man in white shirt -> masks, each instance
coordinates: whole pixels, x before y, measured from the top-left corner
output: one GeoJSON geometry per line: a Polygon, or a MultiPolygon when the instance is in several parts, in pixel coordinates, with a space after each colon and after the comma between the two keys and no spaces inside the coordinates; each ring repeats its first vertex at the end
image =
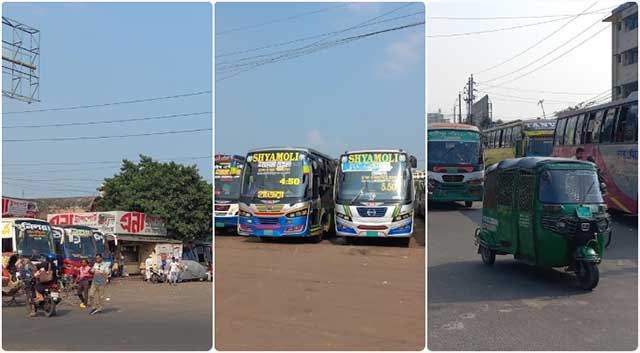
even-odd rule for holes
{"type": "Polygon", "coordinates": [[[177,285],[178,274],[180,269],[180,265],[178,261],[174,256],[169,266],[169,276],[170,284],[175,285],[177,285]]]}
{"type": "Polygon", "coordinates": [[[149,281],[151,277],[151,270],[153,266],[153,254],[151,254],[145,261],[145,272],[146,280],[149,281]]]}

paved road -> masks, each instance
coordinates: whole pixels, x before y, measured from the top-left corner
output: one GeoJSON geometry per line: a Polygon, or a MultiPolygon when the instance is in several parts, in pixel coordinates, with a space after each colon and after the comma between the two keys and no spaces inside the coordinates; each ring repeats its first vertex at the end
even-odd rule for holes
{"type": "Polygon", "coordinates": [[[638,326],[638,299],[637,295],[638,245],[637,218],[615,217],[614,237],[600,268],[601,278],[598,286],[592,293],[579,290],[574,276],[555,270],[537,270],[514,261],[512,257],[499,256],[493,268],[483,265],[473,243],[474,230],[481,221],[480,203],[476,203],[473,209],[466,209],[460,205],[430,205],[428,219],[428,345],[431,350],[630,350],[637,348],[638,326]]]}
{"type": "Polygon", "coordinates": [[[116,280],[107,289],[108,302],[103,313],[90,317],[88,309],[82,309],[69,303],[60,303],[57,317],[45,318],[42,313],[37,318],[27,318],[25,306],[11,307],[3,306],[2,317],[2,348],[7,350],[209,350],[212,345],[212,282],[188,282],[172,287],[165,284],[146,284],[139,280],[116,280]]]}
{"type": "Polygon", "coordinates": [[[266,243],[238,236],[216,236],[216,326],[215,345],[218,350],[421,350],[425,342],[424,221],[418,220],[416,228],[417,240],[413,239],[409,248],[402,248],[388,242],[366,239],[356,245],[345,245],[338,239],[325,240],[317,244],[285,241],[266,243]]]}

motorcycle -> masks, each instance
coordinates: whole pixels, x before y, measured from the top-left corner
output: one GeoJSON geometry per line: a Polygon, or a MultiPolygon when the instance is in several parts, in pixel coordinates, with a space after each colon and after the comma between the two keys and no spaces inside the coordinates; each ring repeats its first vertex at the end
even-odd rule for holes
{"type": "Polygon", "coordinates": [[[60,295],[59,288],[57,283],[51,283],[44,288],[43,299],[42,301],[35,303],[36,279],[32,278],[29,280],[23,280],[25,294],[26,298],[27,308],[31,312],[31,306],[35,304],[35,313],[37,314],[38,309],[42,309],[46,317],[50,317],[56,315],[56,305],[60,303],[60,295]]]}
{"type": "Polygon", "coordinates": [[[154,268],[151,268],[151,275],[150,279],[151,283],[155,284],[160,283],[166,283],[168,280],[166,273],[163,271],[158,270],[154,268]]]}

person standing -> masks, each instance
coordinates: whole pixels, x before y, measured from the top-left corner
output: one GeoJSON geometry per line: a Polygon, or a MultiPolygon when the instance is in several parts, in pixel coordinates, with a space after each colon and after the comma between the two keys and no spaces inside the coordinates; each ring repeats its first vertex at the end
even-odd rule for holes
{"type": "Polygon", "coordinates": [[[169,277],[170,281],[169,281],[171,285],[177,285],[177,282],[179,270],[179,264],[176,259],[177,258],[173,257],[171,262],[169,265],[169,277]]]}
{"type": "Polygon", "coordinates": [[[27,303],[26,303],[29,307],[29,317],[36,317],[36,308],[34,300],[35,294],[35,287],[33,286],[32,279],[34,275],[35,271],[35,266],[31,262],[29,257],[22,258],[22,264],[18,268],[18,272],[20,280],[23,281],[25,289],[25,295],[27,298],[27,303]]]}
{"type": "Polygon", "coordinates": [[[586,160],[585,156],[585,152],[583,148],[582,147],[578,147],[576,150],[575,159],[580,160],[586,160]]]}
{"type": "Polygon", "coordinates": [[[150,254],[146,260],[145,261],[145,271],[146,281],[149,282],[151,278],[151,270],[153,266],[153,254],[150,254]]]}
{"type": "Polygon", "coordinates": [[[103,303],[107,281],[110,271],[109,264],[103,262],[102,254],[96,254],[96,262],[91,270],[93,276],[93,280],[89,292],[90,299],[93,309],[90,313],[91,316],[103,311],[103,303]]]}
{"type": "Polygon", "coordinates": [[[91,268],[88,263],[88,259],[82,259],[77,280],[78,284],[78,290],[77,294],[81,301],[80,307],[85,309],[88,304],[89,295],[88,295],[91,282],[91,268]]]}

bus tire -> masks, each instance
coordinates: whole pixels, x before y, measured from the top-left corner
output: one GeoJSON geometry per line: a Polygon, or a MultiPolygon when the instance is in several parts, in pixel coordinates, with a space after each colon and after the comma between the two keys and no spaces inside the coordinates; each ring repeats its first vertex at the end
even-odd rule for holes
{"type": "Polygon", "coordinates": [[[410,245],[411,237],[407,237],[405,238],[397,238],[398,244],[402,247],[410,247],[410,245]]]}
{"type": "Polygon", "coordinates": [[[353,240],[354,240],[352,237],[348,236],[343,236],[343,241],[345,245],[351,245],[353,244],[353,240]]]}

